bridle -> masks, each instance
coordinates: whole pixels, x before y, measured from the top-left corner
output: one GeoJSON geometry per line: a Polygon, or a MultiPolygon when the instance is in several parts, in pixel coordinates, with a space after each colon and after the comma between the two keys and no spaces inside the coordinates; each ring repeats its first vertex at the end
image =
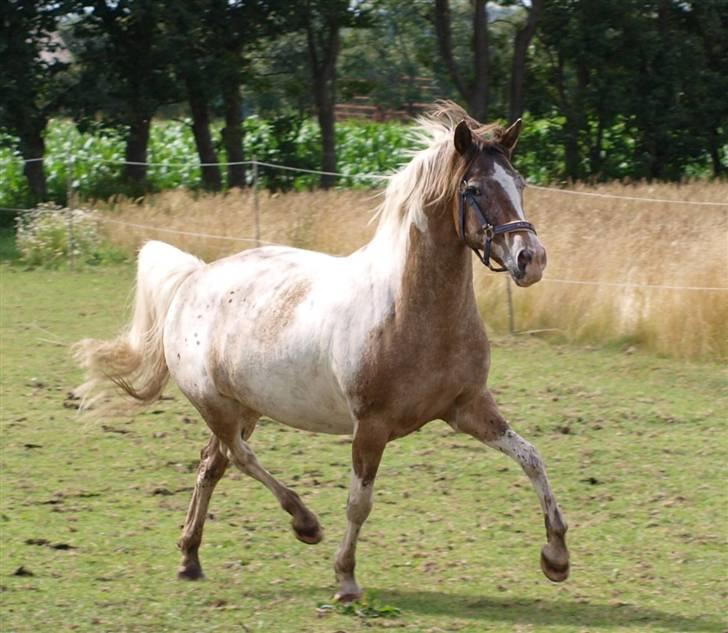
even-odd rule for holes
{"type": "Polygon", "coordinates": [[[467,185],[467,180],[463,179],[460,189],[460,202],[459,206],[461,237],[465,243],[465,211],[468,204],[474,208],[483,232],[482,256],[478,248],[468,245],[473,250],[484,265],[494,272],[505,272],[509,269],[504,267],[500,268],[494,267],[490,259],[493,239],[498,235],[519,231],[528,231],[536,234],[535,227],[529,222],[520,220],[505,223],[500,225],[496,225],[488,221],[475,197],[477,189],[467,185]]]}

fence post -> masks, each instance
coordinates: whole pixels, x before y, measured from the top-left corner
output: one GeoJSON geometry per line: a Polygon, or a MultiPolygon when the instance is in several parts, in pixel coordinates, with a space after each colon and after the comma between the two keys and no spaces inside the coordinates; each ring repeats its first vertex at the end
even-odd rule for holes
{"type": "Polygon", "coordinates": [[[258,194],[258,164],[255,153],[252,157],[253,169],[253,201],[254,211],[255,233],[256,246],[260,247],[260,216],[258,194]]]}
{"type": "Polygon", "coordinates": [[[509,332],[512,336],[515,332],[514,323],[514,311],[512,295],[512,283],[510,277],[506,277],[507,287],[507,296],[508,312],[509,332]]]}
{"type": "Polygon", "coordinates": [[[67,175],[66,179],[67,197],[66,205],[68,212],[68,238],[69,262],[71,270],[75,270],[75,241],[73,221],[73,167],[74,169],[73,155],[69,155],[67,163],[67,175]]]}

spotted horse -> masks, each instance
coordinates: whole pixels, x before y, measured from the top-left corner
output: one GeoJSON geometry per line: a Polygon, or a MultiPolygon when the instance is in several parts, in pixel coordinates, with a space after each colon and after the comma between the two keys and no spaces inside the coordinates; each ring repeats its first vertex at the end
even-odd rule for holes
{"type": "Polygon", "coordinates": [[[539,556],[542,570],[551,581],[562,582],[569,574],[569,555],[565,540],[567,525],[552,491],[543,462],[536,449],[509,426],[486,386],[490,362],[489,343],[477,308],[473,285],[472,251],[490,269],[507,272],[518,286],[527,287],[541,280],[547,256],[533,226],[524,217],[522,198],[524,181],[509,162],[521,128],[520,119],[506,129],[478,124],[454,104],[442,104],[419,121],[419,138],[424,145],[401,170],[391,176],[379,208],[377,229],[370,242],[345,258],[281,246],[255,248],[208,264],[165,243],[150,241],[139,252],[134,314],[126,330],[112,341],[84,340],[76,344],[75,355],[88,377],[78,391],[88,402],[110,380],[139,402],[150,403],[159,397],[170,375],[207,423],[212,435],[204,449],[179,546],[183,555],[178,577],[193,580],[203,576],[198,552],[212,492],[230,463],[268,488],[290,516],[296,537],[304,543],[319,543],[323,533],[317,518],[296,493],[264,469],[249,442],[261,415],[302,430],[352,436],[352,473],[347,506],[348,525],[334,562],[339,601],[350,602],[363,595],[355,576],[355,555],[358,535],[371,510],[375,478],[386,445],[437,418],[513,458],[533,483],[544,515],[547,541],[539,556]]]}

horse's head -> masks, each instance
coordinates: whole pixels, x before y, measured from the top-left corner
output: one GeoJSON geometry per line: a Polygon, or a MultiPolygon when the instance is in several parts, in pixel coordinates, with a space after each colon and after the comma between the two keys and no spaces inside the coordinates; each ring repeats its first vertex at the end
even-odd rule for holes
{"type": "Polygon", "coordinates": [[[455,207],[454,218],[457,233],[466,244],[475,251],[486,266],[497,272],[508,271],[516,284],[523,287],[532,285],[540,280],[546,264],[546,251],[537,236],[534,227],[525,220],[522,204],[522,193],[526,182],[511,165],[510,158],[517,141],[521,126],[520,118],[499,136],[496,142],[485,142],[475,137],[466,121],[461,121],[454,130],[454,143],[456,151],[464,160],[466,165],[458,195],[458,203],[455,207]],[[501,266],[495,269],[491,259],[501,266]]]}

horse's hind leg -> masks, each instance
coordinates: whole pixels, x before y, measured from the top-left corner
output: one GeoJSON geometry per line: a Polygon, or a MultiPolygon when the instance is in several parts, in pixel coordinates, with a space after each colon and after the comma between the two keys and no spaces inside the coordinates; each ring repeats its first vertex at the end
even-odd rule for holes
{"type": "Polygon", "coordinates": [[[178,578],[183,579],[196,580],[203,576],[198,554],[198,550],[201,543],[203,529],[211,496],[217,483],[223,475],[228,465],[228,459],[221,451],[222,447],[217,437],[213,434],[208,443],[202,450],[195,486],[190,503],[181,538],[178,544],[183,556],[182,564],[178,571],[178,578]]]}
{"type": "Polygon", "coordinates": [[[542,459],[534,447],[512,430],[500,413],[490,393],[485,390],[472,400],[458,407],[454,416],[447,420],[455,429],[470,434],[486,444],[499,450],[518,462],[531,481],[538,495],[544,515],[548,543],[543,547],[541,557],[541,567],[545,575],[554,582],[561,582],[569,576],[569,554],[565,540],[567,526],[551,488],[542,459]]]}

